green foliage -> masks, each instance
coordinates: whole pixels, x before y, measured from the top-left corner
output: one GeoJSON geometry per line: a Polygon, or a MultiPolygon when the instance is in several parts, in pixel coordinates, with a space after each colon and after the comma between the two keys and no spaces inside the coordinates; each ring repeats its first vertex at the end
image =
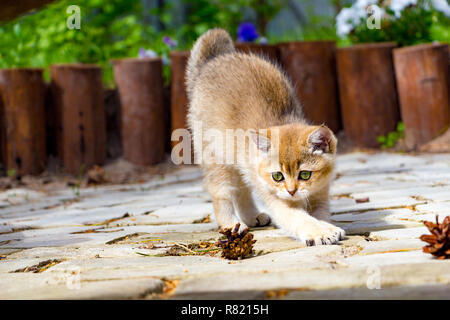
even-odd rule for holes
{"type": "Polygon", "coordinates": [[[431,35],[431,31],[433,12],[422,8],[423,7],[412,7],[404,10],[400,18],[396,19],[382,19],[380,29],[368,29],[367,25],[365,21],[356,27],[354,31],[349,35],[350,39],[353,43],[366,42],[377,42],[392,41],[397,43],[401,46],[412,45],[417,43],[428,42],[432,41],[431,35]]]}
{"type": "MultiPolygon", "coordinates": [[[[202,34],[210,28],[219,27],[228,31],[234,39],[236,37],[237,27],[243,20],[245,11],[254,11],[256,18],[256,25],[260,34],[265,36],[267,25],[270,20],[279,12],[282,7],[289,2],[286,0],[198,0],[194,1],[188,0],[183,0],[187,7],[187,20],[182,27],[174,31],[175,38],[179,40],[181,48],[187,48],[202,34]]],[[[164,21],[167,25],[172,19],[171,12],[166,8],[158,13],[164,17],[164,21]]]]}
{"type": "Polygon", "coordinates": [[[433,23],[430,30],[431,38],[435,41],[437,41],[443,43],[450,43],[450,19],[445,17],[443,14],[435,13],[432,18],[433,19],[433,23]]]}
{"type": "Polygon", "coordinates": [[[285,34],[280,37],[278,36],[274,37],[269,35],[269,41],[272,42],[303,41],[330,40],[340,42],[344,40],[336,35],[336,29],[334,23],[334,18],[327,16],[322,16],[311,12],[311,14],[308,14],[310,23],[306,26],[298,27],[285,34]]]}
{"type": "Polygon", "coordinates": [[[399,139],[404,138],[404,136],[405,126],[403,122],[399,122],[397,125],[396,131],[391,132],[386,135],[388,136],[378,136],[377,139],[380,144],[382,149],[395,147],[399,139]]]}
{"type": "MultiPolygon", "coordinates": [[[[163,36],[156,34],[152,28],[144,26],[141,22],[142,8],[139,0],[63,0],[50,5],[40,11],[21,17],[14,21],[0,25],[0,68],[13,67],[46,67],[51,64],[60,63],[99,63],[104,69],[105,82],[110,85],[113,81],[110,60],[128,56],[136,56],[140,47],[149,47],[149,43],[162,45],[162,41],[156,41],[163,36]],[[70,15],[66,10],[69,5],[78,5],[81,9],[81,30],[75,29],[71,30],[67,27],[66,22],[70,15]]],[[[158,47],[152,49],[158,52],[158,47]]]]}
{"type": "MultiPolygon", "coordinates": [[[[179,28],[175,32],[175,38],[180,41],[180,46],[183,48],[187,48],[202,34],[210,28],[219,27],[223,28],[230,32],[233,35],[237,34],[235,29],[242,18],[242,9],[241,4],[242,0],[235,1],[231,0],[200,0],[192,1],[184,0],[186,7],[186,15],[187,21],[179,28]]],[[[166,24],[172,19],[171,14],[174,14],[168,10],[166,10],[166,24]]]]}
{"type": "Polygon", "coordinates": [[[7,172],[7,176],[12,179],[13,178],[15,177],[17,173],[16,169],[9,169],[7,172]]]}
{"type": "Polygon", "coordinates": [[[282,7],[288,4],[288,0],[245,0],[244,3],[246,2],[248,7],[254,10],[256,14],[256,23],[258,30],[261,35],[265,35],[267,26],[271,19],[280,11],[282,7]]]}
{"type": "Polygon", "coordinates": [[[348,39],[353,43],[388,42],[395,42],[400,46],[405,46],[435,41],[450,42],[449,20],[440,12],[434,10],[430,10],[426,0],[419,0],[417,6],[411,6],[406,8],[402,11],[401,16],[397,18],[389,8],[386,8],[387,15],[381,19],[381,28],[368,29],[365,17],[361,19],[361,23],[355,27],[353,31],[348,35],[348,39]]]}
{"type": "Polygon", "coordinates": [[[86,168],[85,164],[82,164],[79,170],[77,181],[72,187],[72,191],[77,198],[81,197],[81,185],[85,168],[86,168]]]}
{"type": "MultiPolygon", "coordinates": [[[[137,57],[140,48],[150,49],[166,59],[171,49],[163,40],[164,35],[170,36],[178,41],[178,49],[188,49],[197,38],[208,29],[215,27],[223,27],[235,36],[237,27],[243,18],[243,12],[248,9],[255,12],[258,25],[264,27],[288,0],[199,0],[193,1],[183,0],[187,7],[187,21],[180,27],[174,25],[175,14],[169,3],[161,9],[145,12],[140,0],[60,0],[49,5],[42,9],[7,23],[0,24],[0,68],[21,67],[39,67],[46,68],[45,78],[49,79],[48,66],[57,63],[96,63],[102,67],[105,85],[110,86],[114,85],[111,60],[127,57],[137,57]],[[81,7],[81,30],[69,29],[65,23],[72,13],[67,13],[67,8],[72,5],[81,7]],[[157,15],[163,26],[163,31],[159,32],[144,22],[149,15],[157,15]]],[[[166,82],[170,76],[169,66],[164,66],[164,73],[166,82]]]]}

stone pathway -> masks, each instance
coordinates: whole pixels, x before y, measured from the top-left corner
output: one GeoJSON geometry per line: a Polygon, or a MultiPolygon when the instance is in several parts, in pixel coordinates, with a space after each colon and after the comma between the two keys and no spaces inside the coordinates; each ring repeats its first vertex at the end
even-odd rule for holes
{"type": "Polygon", "coordinates": [[[428,232],[421,221],[435,219],[435,213],[443,217],[450,214],[450,154],[417,156],[382,153],[374,154],[352,153],[338,156],[337,177],[332,188],[331,208],[334,222],[346,230],[348,237],[338,245],[311,247],[304,247],[278,229],[267,227],[252,230],[256,240],[254,256],[240,261],[223,260],[215,251],[186,250],[182,247],[213,242],[219,238],[209,195],[202,189],[200,169],[193,167],[184,167],[143,184],[105,186],[82,189],[80,197],[70,188],[46,194],[24,189],[13,189],[0,194],[0,299],[20,299],[187,298],[197,299],[210,298],[283,298],[288,299],[319,298],[450,298],[450,260],[439,261],[422,252],[419,236],[428,232]],[[182,255],[170,256],[171,251],[182,255]]]}

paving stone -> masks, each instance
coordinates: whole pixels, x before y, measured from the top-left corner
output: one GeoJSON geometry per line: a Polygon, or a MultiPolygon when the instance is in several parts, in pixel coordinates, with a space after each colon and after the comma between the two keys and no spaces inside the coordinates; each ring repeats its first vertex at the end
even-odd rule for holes
{"type": "Polygon", "coordinates": [[[365,234],[376,230],[395,229],[423,226],[419,218],[415,219],[408,219],[416,213],[410,209],[400,208],[402,209],[379,210],[369,211],[361,213],[357,212],[342,214],[338,214],[331,217],[331,221],[335,222],[335,224],[343,228],[347,234],[365,234]]]}
{"type": "Polygon", "coordinates": [[[405,286],[395,287],[391,287],[376,289],[370,289],[366,287],[359,288],[311,291],[294,290],[286,294],[283,298],[287,300],[308,299],[315,300],[319,299],[334,300],[364,300],[368,299],[373,300],[384,300],[388,299],[403,300],[422,300],[426,299],[439,300],[446,300],[450,299],[450,287],[447,285],[441,285],[436,285],[405,286]]]}
{"type": "Polygon", "coordinates": [[[0,236],[0,248],[26,248],[56,246],[65,246],[94,245],[105,244],[116,239],[131,235],[138,233],[155,233],[184,232],[186,233],[208,231],[217,229],[216,223],[206,223],[204,224],[189,224],[149,226],[131,226],[109,229],[100,228],[96,229],[91,227],[71,227],[29,230],[0,236]],[[95,232],[78,233],[89,230],[95,230],[95,232]]]}
{"type": "Polygon", "coordinates": [[[377,288],[370,289],[366,286],[341,289],[319,290],[310,290],[303,288],[297,288],[289,290],[247,290],[243,289],[238,291],[212,291],[189,293],[178,293],[170,298],[173,299],[186,299],[201,300],[208,299],[231,300],[236,298],[249,300],[272,299],[295,300],[384,300],[388,299],[399,300],[422,300],[426,299],[437,300],[446,300],[450,299],[450,287],[447,285],[433,284],[435,285],[425,285],[405,286],[391,287],[376,289],[377,288]]]}
{"type": "Polygon", "coordinates": [[[375,171],[385,168],[401,168],[415,166],[426,163],[427,159],[412,156],[387,153],[379,153],[370,155],[356,152],[356,153],[345,154],[338,157],[336,164],[338,170],[347,170],[351,171],[365,169],[375,171]]]}
{"type": "Polygon", "coordinates": [[[420,212],[437,214],[440,216],[446,216],[450,214],[450,201],[446,201],[448,202],[443,202],[429,203],[422,205],[417,205],[416,210],[420,212]]]}
{"type": "Polygon", "coordinates": [[[174,205],[154,210],[144,215],[140,215],[119,220],[110,224],[110,226],[135,225],[142,225],[183,223],[188,224],[196,222],[199,223],[204,219],[215,220],[212,204],[211,203],[199,202],[197,200],[193,203],[187,203],[186,199],[182,199],[184,200],[174,205]]]}
{"type": "Polygon", "coordinates": [[[367,234],[375,231],[386,230],[415,227],[422,225],[416,222],[402,221],[397,222],[399,223],[384,221],[369,221],[367,222],[356,222],[348,224],[344,224],[336,223],[336,225],[344,229],[347,235],[356,235],[367,234]]]}
{"type": "Polygon", "coordinates": [[[190,278],[194,276],[201,276],[221,274],[235,274],[259,272],[272,272],[296,270],[311,270],[321,268],[329,269],[333,267],[328,260],[341,250],[338,246],[323,247],[319,251],[306,248],[267,254],[240,261],[230,262],[219,257],[199,256],[183,256],[149,257],[136,256],[136,258],[119,259],[115,258],[85,259],[76,259],[63,262],[49,269],[46,273],[59,273],[76,268],[80,270],[82,280],[120,279],[127,277],[131,274],[136,277],[147,277],[190,278]]]}
{"type": "MultiPolygon", "coordinates": [[[[381,199],[388,199],[408,197],[412,197],[435,200],[438,196],[441,200],[445,194],[448,200],[450,200],[450,186],[435,186],[419,187],[416,185],[415,187],[405,188],[393,190],[382,190],[360,193],[352,193],[351,197],[355,199],[359,199],[369,197],[370,201],[381,199]]],[[[450,208],[450,202],[449,205],[450,208]]]]}
{"type": "Polygon", "coordinates": [[[427,263],[439,263],[443,268],[447,268],[450,273],[450,262],[444,262],[434,259],[431,255],[423,253],[419,248],[414,250],[399,252],[385,252],[374,254],[366,255],[362,254],[350,256],[351,257],[346,258],[344,263],[351,266],[360,266],[364,267],[373,266],[392,265],[403,264],[427,263]]]}
{"type": "MultiPolygon", "coordinates": [[[[352,267],[323,270],[291,271],[287,272],[249,273],[243,273],[239,276],[232,274],[220,274],[189,278],[181,281],[177,287],[173,298],[190,298],[195,297],[204,299],[213,298],[230,298],[230,292],[239,297],[243,289],[243,297],[246,298],[246,292],[250,292],[250,297],[267,298],[269,291],[285,290],[286,293],[319,292],[341,288],[353,289],[374,288],[379,286],[381,290],[402,286],[423,286],[433,284],[442,291],[442,287],[450,285],[450,268],[445,267],[444,271],[439,263],[425,264],[419,263],[410,265],[403,264],[399,265],[389,265],[381,266],[379,270],[372,267],[352,267]]],[[[385,291],[387,298],[395,296],[385,291]]]]}
{"type": "Polygon", "coordinates": [[[9,233],[13,231],[13,228],[10,226],[6,224],[6,221],[5,224],[1,225],[0,226],[0,234],[2,234],[9,233]]]}
{"type": "Polygon", "coordinates": [[[88,259],[109,258],[134,258],[138,256],[136,252],[145,251],[139,248],[141,246],[134,244],[122,244],[118,246],[93,246],[71,247],[38,247],[14,252],[9,254],[8,259],[16,260],[23,259],[40,259],[44,261],[51,259],[83,259],[90,258],[88,259]]]}
{"type": "MultiPolygon", "coordinates": [[[[332,183],[330,191],[331,196],[336,196],[349,195],[353,193],[362,192],[367,192],[383,190],[398,190],[404,188],[412,188],[416,187],[418,182],[414,180],[407,180],[399,181],[398,178],[394,179],[391,175],[385,175],[378,180],[374,180],[375,177],[371,177],[371,180],[364,180],[360,177],[356,177],[360,180],[354,178],[349,181],[345,181],[341,178],[340,178],[332,183]]],[[[421,184],[425,186],[431,186],[435,185],[435,181],[431,181],[427,183],[422,182],[421,184]]]]}
{"type": "Polygon", "coordinates": [[[2,192],[0,192],[0,201],[9,203],[13,205],[21,204],[29,202],[36,202],[40,200],[40,199],[44,197],[44,194],[39,192],[34,191],[25,189],[18,188],[16,189],[10,189],[6,191],[2,192]]]}
{"type": "Polygon", "coordinates": [[[90,282],[79,281],[76,274],[59,275],[25,274],[11,274],[7,276],[2,276],[0,283],[2,287],[0,294],[0,299],[103,299],[132,299],[141,298],[151,293],[161,293],[165,284],[160,279],[148,278],[134,279],[110,280],[90,282]]]}
{"type": "Polygon", "coordinates": [[[209,294],[213,297],[219,293],[226,292],[232,292],[239,297],[239,291],[264,291],[282,289],[313,289],[320,290],[341,286],[348,287],[365,285],[367,279],[367,275],[363,269],[358,270],[344,269],[340,269],[334,270],[330,268],[325,270],[303,270],[284,272],[258,272],[234,274],[216,274],[191,278],[181,281],[176,289],[175,295],[180,297],[187,298],[195,296],[201,296],[205,299],[209,298],[209,294]],[[326,271],[326,277],[323,276],[326,271]]]}
{"type": "Polygon", "coordinates": [[[356,245],[361,249],[357,254],[364,255],[379,253],[385,253],[397,251],[401,252],[406,251],[411,251],[420,250],[426,244],[419,239],[404,239],[402,240],[395,240],[373,241],[368,241],[360,242],[356,245]]]}
{"type": "Polygon", "coordinates": [[[399,209],[377,210],[362,212],[363,213],[356,212],[341,214],[333,215],[331,218],[332,221],[341,222],[349,222],[372,221],[383,220],[387,219],[392,216],[406,216],[414,214],[413,210],[405,208],[401,208],[399,209]]]}
{"type": "Polygon", "coordinates": [[[104,208],[100,207],[98,208],[94,208],[90,210],[70,209],[63,209],[55,210],[40,214],[36,214],[33,218],[28,218],[10,219],[9,223],[17,228],[24,228],[28,227],[37,228],[49,228],[71,226],[79,225],[77,226],[89,225],[102,224],[111,219],[119,219],[127,213],[124,209],[118,208],[104,208]]]}
{"type": "Polygon", "coordinates": [[[14,249],[8,249],[0,248],[0,255],[2,255],[6,256],[16,252],[20,252],[22,250],[14,249]]]}
{"type": "Polygon", "coordinates": [[[8,273],[31,266],[35,265],[42,261],[46,261],[45,260],[38,258],[25,258],[27,257],[20,259],[8,259],[10,258],[1,261],[0,265],[0,269],[1,277],[3,277],[3,273],[8,273]]]}
{"type": "MultiPolygon", "coordinates": [[[[436,212],[442,218],[450,213],[450,154],[434,155],[410,155],[387,153],[370,154],[354,153],[337,156],[337,176],[331,187],[332,222],[346,230],[348,236],[337,245],[306,247],[281,230],[272,226],[251,229],[256,241],[254,255],[243,260],[229,261],[214,255],[166,256],[169,247],[203,241],[214,242],[220,237],[209,194],[203,189],[200,169],[195,166],[181,167],[163,176],[159,175],[147,182],[127,185],[110,185],[82,188],[80,198],[69,188],[47,193],[19,189],[0,193],[0,299],[95,299],[160,298],[165,279],[179,280],[178,285],[171,298],[206,298],[245,299],[283,298],[287,299],[314,298],[418,298],[449,297],[450,261],[439,261],[422,252],[423,242],[419,240],[420,235],[429,233],[422,221],[434,221],[436,212]],[[10,273],[52,258],[63,261],[40,273],[10,273]],[[368,290],[374,277],[382,287],[378,290],[368,290]],[[356,199],[366,198],[370,201],[357,203],[356,199]],[[82,285],[74,289],[74,282],[82,285]]],[[[258,208],[263,212],[268,209],[257,199],[258,208]]]]}
{"type": "Polygon", "coordinates": [[[423,234],[429,234],[429,230],[425,227],[417,227],[413,228],[395,229],[370,232],[370,238],[376,240],[384,240],[395,239],[399,240],[404,239],[417,239],[423,234]]]}
{"type": "MultiPolygon", "coordinates": [[[[424,220],[425,221],[429,221],[434,222],[436,221],[436,213],[421,213],[420,211],[416,211],[412,214],[396,214],[392,215],[392,220],[396,220],[394,221],[401,220],[406,221],[415,222],[421,225],[423,225],[424,220]]],[[[439,221],[442,222],[446,216],[450,215],[448,214],[439,214],[439,221]]]]}
{"type": "Polygon", "coordinates": [[[45,198],[40,201],[31,203],[27,203],[18,205],[13,205],[9,204],[8,206],[2,208],[0,207],[0,218],[6,217],[4,218],[13,217],[23,217],[32,216],[36,211],[41,210],[46,210],[54,206],[57,206],[62,204],[61,200],[64,199],[68,200],[73,198],[45,198]]]}
{"type": "Polygon", "coordinates": [[[369,202],[358,203],[353,199],[344,198],[330,201],[330,209],[332,213],[336,214],[349,212],[373,210],[379,209],[394,208],[398,208],[416,205],[425,202],[418,200],[414,199],[410,197],[396,197],[398,198],[386,199],[377,199],[373,201],[369,198],[369,202]]]}

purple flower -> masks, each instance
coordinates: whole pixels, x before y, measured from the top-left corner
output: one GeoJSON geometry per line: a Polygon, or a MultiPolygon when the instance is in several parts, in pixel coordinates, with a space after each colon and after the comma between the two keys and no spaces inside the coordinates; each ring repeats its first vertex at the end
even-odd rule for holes
{"type": "Polygon", "coordinates": [[[237,35],[238,33],[238,41],[243,42],[252,42],[256,40],[259,36],[259,35],[255,27],[252,23],[248,22],[244,22],[239,25],[237,35]]]}
{"type": "Polygon", "coordinates": [[[139,50],[138,57],[141,58],[145,57],[146,53],[146,50],[144,48],[140,48],[139,50]]]}
{"type": "Polygon", "coordinates": [[[163,38],[163,42],[167,45],[172,49],[176,47],[177,45],[177,41],[172,39],[168,36],[164,36],[163,38]]]}
{"type": "Polygon", "coordinates": [[[155,58],[159,56],[152,50],[147,50],[143,48],[140,48],[139,50],[138,57],[141,58],[155,58]]]}

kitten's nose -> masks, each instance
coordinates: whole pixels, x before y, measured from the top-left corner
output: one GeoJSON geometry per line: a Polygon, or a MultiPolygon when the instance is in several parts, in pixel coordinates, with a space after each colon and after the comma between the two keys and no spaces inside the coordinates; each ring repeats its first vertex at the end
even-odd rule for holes
{"type": "Polygon", "coordinates": [[[294,196],[295,192],[296,194],[297,189],[295,189],[291,191],[289,189],[288,192],[291,196],[294,196]]]}

